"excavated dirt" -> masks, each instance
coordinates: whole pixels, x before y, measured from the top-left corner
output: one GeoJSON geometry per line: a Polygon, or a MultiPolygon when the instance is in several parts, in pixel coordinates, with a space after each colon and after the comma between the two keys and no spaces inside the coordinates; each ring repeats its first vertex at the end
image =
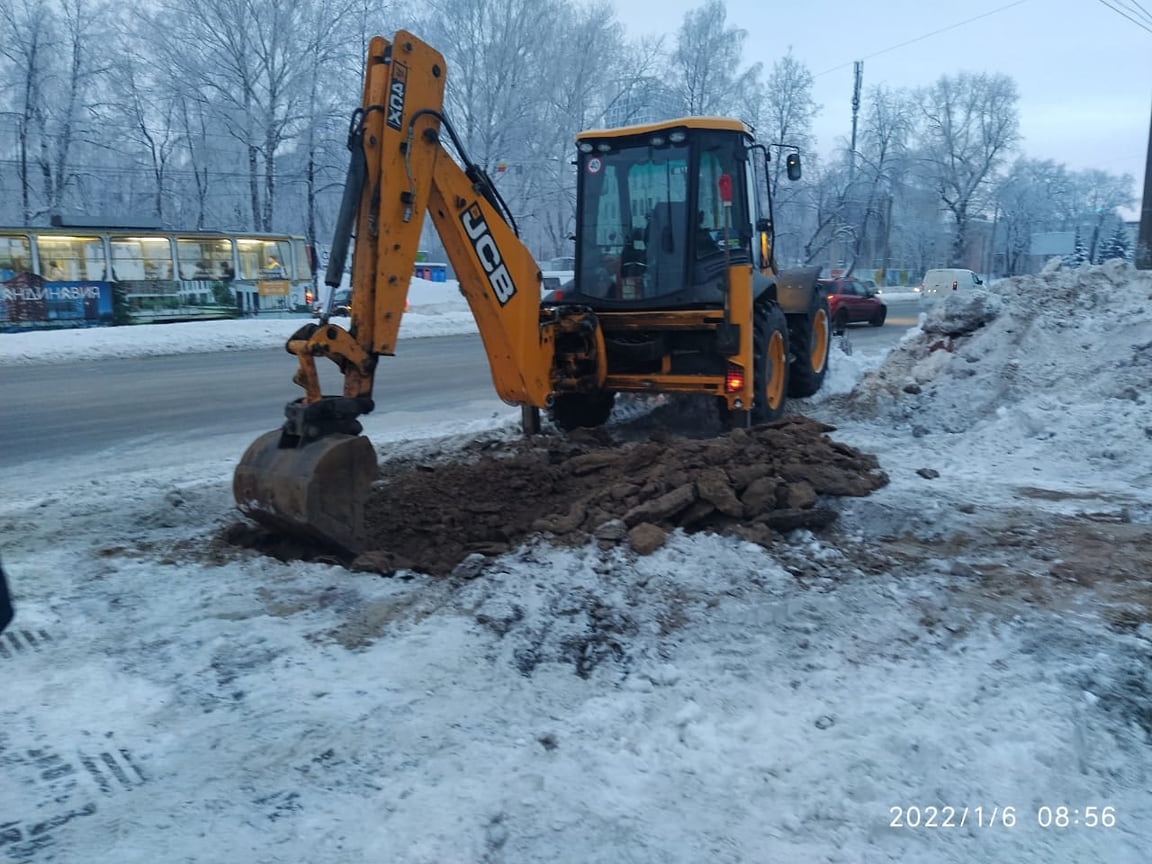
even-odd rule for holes
{"type": "MultiPolygon", "coordinates": [[[[776,534],[798,528],[821,529],[837,518],[822,496],[863,496],[888,483],[875,458],[828,438],[834,427],[801,417],[789,417],[777,422],[702,440],[652,433],[645,441],[618,443],[604,430],[518,440],[484,442],[482,452],[455,452],[446,459],[385,461],[367,508],[367,551],[349,564],[355,569],[388,573],[403,569],[439,575],[468,575],[485,557],[504,553],[536,534],[564,543],[584,543],[593,538],[605,547],[625,542],[642,555],[662,546],[667,530],[728,532],[768,547],[776,534]]],[[[317,559],[317,551],[285,543],[236,526],[229,541],[288,558],[317,559]]]]}

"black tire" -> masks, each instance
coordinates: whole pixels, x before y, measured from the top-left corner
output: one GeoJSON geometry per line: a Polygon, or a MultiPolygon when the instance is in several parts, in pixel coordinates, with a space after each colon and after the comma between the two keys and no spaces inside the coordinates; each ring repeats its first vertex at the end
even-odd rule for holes
{"type": "Polygon", "coordinates": [[[869,321],[870,326],[875,327],[883,326],[886,320],[887,307],[882,306],[873,316],[869,321]]]}
{"type": "Polygon", "coordinates": [[[831,341],[831,327],[827,297],[822,292],[814,291],[809,310],[807,314],[788,316],[791,364],[789,368],[788,393],[789,398],[807,398],[820,391],[827,371],[831,341]]]}
{"type": "Polygon", "coordinates": [[[751,423],[762,424],[779,418],[784,413],[788,388],[788,324],[785,314],[775,302],[757,304],[754,310],[753,378],[754,386],[754,397],[751,413],[751,423]]]}
{"type": "Polygon", "coordinates": [[[848,321],[848,315],[846,311],[842,309],[838,311],[833,319],[832,328],[833,335],[842,335],[846,332],[848,321]]]}
{"type": "Polygon", "coordinates": [[[592,428],[602,426],[607,422],[614,405],[615,392],[587,394],[563,394],[556,396],[548,415],[556,426],[564,431],[571,431],[578,428],[592,428]]]}

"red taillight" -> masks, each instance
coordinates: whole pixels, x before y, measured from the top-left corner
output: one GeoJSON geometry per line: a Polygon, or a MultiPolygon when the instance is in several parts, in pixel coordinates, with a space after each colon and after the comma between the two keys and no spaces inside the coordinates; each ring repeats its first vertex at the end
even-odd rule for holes
{"type": "Polygon", "coordinates": [[[744,370],[739,366],[735,364],[729,364],[726,380],[726,390],[730,393],[734,393],[742,391],[744,386],[744,370]]]}
{"type": "Polygon", "coordinates": [[[313,294],[311,291],[307,291],[305,295],[305,300],[307,304],[311,304],[313,301],[313,294]]]}
{"type": "Polygon", "coordinates": [[[559,301],[563,300],[563,291],[556,289],[553,294],[553,301],[559,301]]]}

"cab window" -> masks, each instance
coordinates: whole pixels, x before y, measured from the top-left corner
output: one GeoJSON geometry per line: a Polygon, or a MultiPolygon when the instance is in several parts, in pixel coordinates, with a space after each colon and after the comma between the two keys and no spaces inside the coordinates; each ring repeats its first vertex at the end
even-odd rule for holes
{"type": "Polygon", "coordinates": [[[696,257],[701,258],[723,251],[726,238],[729,249],[747,249],[752,235],[746,185],[743,181],[743,164],[729,140],[723,140],[701,152],[698,175],[698,208],[696,230],[696,257]],[[721,196],[721,180],[724,176],[731,185],[731,206],[726,207],[721,196]]]}

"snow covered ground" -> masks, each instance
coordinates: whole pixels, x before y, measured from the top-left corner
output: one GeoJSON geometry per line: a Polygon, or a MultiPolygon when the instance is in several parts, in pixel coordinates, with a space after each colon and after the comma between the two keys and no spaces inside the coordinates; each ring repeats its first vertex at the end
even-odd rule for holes
{"type": "MultiPolygon", "coordinates": [[[[652,556],[536,543],[495,560],[471,581],[378,577],[324,564],[274,561],[227,545],[220,535],[234,520],[229,478],[246,441],[214,439],[180,452],[109,453],[3,479],[0,548],[16,594],[18,620],[0,642],[0,862],[582,862],[1146,862],[1152,843],[1152,493],[1152,311],[1152,278],[1114,265],[1000,283],[984,296],[935,313],[887,355],[836,351],[826,391],[798,409],[838,426],[834,438],[876,453],[892,482],[871,497],[841,501],[841,524],[822,538],[798,531],[769,550],[726,537],[678,534],[652,556]]],[[[285,322],[253,321],[0,336],[0,364],[50,360],[282,344],[285,322]]],[[[417,432],[369,434],[392,452],[441,453],[477,436],[516,436],[514,410],[503,416],[467,416],[417,432]]]]}
{"type": "MultiPolygon", "coordinates": [[[[166,355],[280,347],[291,334],[293,325],[301,326],[315,319],[303,314],[271,313],[260,317],[223,321],[64,330],[0,334],[0,364],[64,362],[98,358],[166,355]]],[[[459,291],[457,282],[437,283],[413,277],[409,295],[410,309],[402,319],[400,337],[408,338],[478,333],[475,321],[459,291]]]]}

